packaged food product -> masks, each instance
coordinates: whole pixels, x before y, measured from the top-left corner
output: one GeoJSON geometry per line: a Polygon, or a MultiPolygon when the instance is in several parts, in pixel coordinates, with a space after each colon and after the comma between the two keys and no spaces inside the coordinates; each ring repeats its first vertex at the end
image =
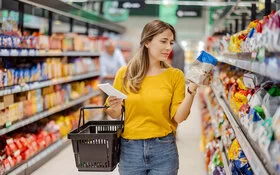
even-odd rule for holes
{"type": "Polygon", "coordinates": [[[213,71],[214,65],[215,67],[217,63],[217,59],[211,55],[204,51],[202,51],[198,58],[192,63],[188,70],[187,75],[187,79],[200,85],[208,85],[211,83],[213,76],[213,71]]]}
{"type": "Polygon", "coordinates": [[[267,94],[264,97],[262,103],[262,107],[267,118],[268,117],[272,117],[275,113],[277,109],[280,105],[280,88],[276,86],[274,86],[269,89],[267,94]]]}

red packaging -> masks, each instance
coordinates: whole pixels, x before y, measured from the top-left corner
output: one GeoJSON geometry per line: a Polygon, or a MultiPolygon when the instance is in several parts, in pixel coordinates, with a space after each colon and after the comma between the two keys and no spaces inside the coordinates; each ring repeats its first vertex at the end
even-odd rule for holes
{"type": "Polygon", "coordinates": [[[20,140],[20,138],[16,138],[18,139],[14,139],[14,142],[18,150],[23,150],[23,146],[20,140]]]}
{"type": "Polygon", "coordinates": [[[14,160],[15,165],[20,163],[22,161],[22,157],[19,150],[15,152],[13,158],[13,162],[14,160]]]}
{"type": "Polygon", "coordinates": [[[54,143],[57,139],[57,135],[55,133],[51,133],[50,135],[52,143],[53,141],[54,143]]]}
{"type": "Polygon", "coordinates": [[[11,156],[8,156],[7,159],[11,167],[15,166],[16,164],[11,156]]]}
{"type": "Polygon", "coordinates": [[[11,139],[7,139],[6,143],[7,141],[7,144],[5,150],[6,155],[9,156],[13,154],[13,151],[14,153],[17,149],[17,148],[12,138],[11,139]]]}
{"type": "Polygon", "coordinates": [[[51,136],[49,135],[48,134],[45,138],[46,146],[50,145],[52,142],[51,136]]]}
{"type": "Polygon", "coordinates": [[[19,139],[22,145],[22,150],[21,151],[25,150],[25,149],[29,146],[31,145],[28,145],[28,140],[26,138],[22,137],[19,138],[19,139]]]}
{"type": "Polygon", "coordinates": [[[7,158],[3,160],[3,163],[5,171],[8,171],[11,167],[9,160],[7,158]]]}
{"type": "Polygon", "coordinates": [[[25,151],[21,153],[22,160],[26,160],[30,157],[32,156],[32,150],[30,149],[26,149],[25,151]]]}
{"type": "Polygon", "coordinates": [[[30,148],[33,154],[37,153],[39,150],[38,144],[34,141],[34,143],[33,141],[30,145],[30,148]]]}
{"type": "Polygon", "coordinates": [[[46,141],[42,138],[41,138],[37,140],[37,144],[39,149],[40,150],[44,149],[46,146],[46,141]]]}

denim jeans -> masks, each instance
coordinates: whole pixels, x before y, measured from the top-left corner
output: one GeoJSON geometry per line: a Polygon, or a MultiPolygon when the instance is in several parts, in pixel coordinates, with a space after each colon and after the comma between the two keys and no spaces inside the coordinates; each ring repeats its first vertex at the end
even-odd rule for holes
{"type": "Polygon", "coordinates": [[[119,168],[120,175],[177,175],[179,166],[178,152],[177,149],[175,135],[172,133],[164,137],[150,139],[140,140],[129,140],[122,138],[121,141],[121,150],[119,168]]]}

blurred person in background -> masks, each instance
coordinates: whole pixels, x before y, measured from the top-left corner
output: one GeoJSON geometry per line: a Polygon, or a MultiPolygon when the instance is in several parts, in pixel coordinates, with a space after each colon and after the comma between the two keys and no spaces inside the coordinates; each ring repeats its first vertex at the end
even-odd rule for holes
{"type": "MultiPolygon", "coordinates": [[[[104,45],[105,45],[105,49],[103,53],[101,54],[100,59],[100,65],[101,79],[101,83],[109,83],[112,85],[114,81],[116,73],[121,67],[126,65],[126,63],[123,56],[121,52],[116,46],[114,42],[110,40],[107,40],[104,45]]],[[[108,98],[107,94],[103,93],[103,100],[104,104],[106,99],[108,98]]]]}
{"type": "Polygon", "coordinates": [[[172,53],[171,52],[172,58],[172,67],[180,69],[184,74],[185,60],[185,52],[176,40],[175,40],[173,44],[172,53]]]}

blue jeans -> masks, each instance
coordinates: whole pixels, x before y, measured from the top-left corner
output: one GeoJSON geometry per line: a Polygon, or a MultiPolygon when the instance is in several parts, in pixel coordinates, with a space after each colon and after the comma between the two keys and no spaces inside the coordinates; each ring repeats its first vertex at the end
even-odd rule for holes
{"type": "Polygon", "coordinates": [[[119,168],[120,175],[177,175],[179,166],[178,152],[177,149],[175,135],[172,133],[164,137],[151,139],[139,140],[129,140],[122,138],[121,141],[121,150],[119,168]]]}

